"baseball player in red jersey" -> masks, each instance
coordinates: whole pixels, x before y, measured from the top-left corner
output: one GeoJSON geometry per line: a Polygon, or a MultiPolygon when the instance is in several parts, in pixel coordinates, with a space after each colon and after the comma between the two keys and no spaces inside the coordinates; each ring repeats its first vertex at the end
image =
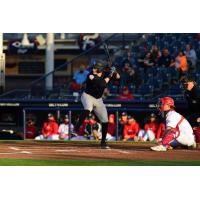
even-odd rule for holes
{"type": "Polygon", "coordinates": [[[192,128],[188,121],[181,115],[174,110],[175,107],[173,98],[168,97],[164,97],[160,99],[158,106],[159,109],[166,121],[166,129],[163,136],[162,137],[162,141],[157,146],[151,147],[151,150],[156,151],[166,151],[169,149],[179,146],[190,146],[194,148],[196,148],[196,144],[195,139],[192,128]]]}
{"type": "Polygon", "coordinates": [[[132,140],[136,139],[135,138],[135,136],[137,136],[140,129],[139,125],[133,117],[129,115],[128,117],[128,121],[127,124],[124,125],[123,136],[123,141],[132,140]]]}
{"type": "Polygon", "coordinates": [[[58,125],[56,121],[55,120],[54,116],[50,113],[48,115],[48,121],[46,122],[44,122],[42,130],[42,135],[37,136],[35,139],[38,140],[59,140],[58,127],[58,125]]]}
{"type": "Polygon", "coordinates": [[[115,132],[115,115],[114,114],[110,114],[109,116],[108,123],[108,133],[106,133],[112,136],[114,136],[115,132]]]}
{"type": "Polygon", "coordinates": [[[150,140],[148,141],[152,141],[156,138],[157,132],[159,125],[157,121],[157,116],[153,113],[152,113],[149,118],[148,122],[145,124],[144,129],[145,130],[140,130],[138,134],[138,140],[145,141],[150,140]]]}
{"type": "Polygon", "coordinates": [[[26,130],[26,139],[34,139],[36,135],[36,129],[34,125],[34,121],[31,119],[29,119],[27,123],[26,130]]]}

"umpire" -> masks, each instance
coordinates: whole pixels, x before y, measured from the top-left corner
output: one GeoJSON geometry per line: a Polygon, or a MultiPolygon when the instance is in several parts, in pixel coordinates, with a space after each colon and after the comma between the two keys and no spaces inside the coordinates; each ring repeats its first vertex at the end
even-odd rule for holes
{"type": "Polygon", "coordinates": [[[84,110],[80,116],[78,121],[75,127],[75,130],[78,131],[83,122],[92,110],[94,111],[96,115],[99,119],[102,124],[102,133],[101,148],[104,149],[109,149],[109,147],[106,143],[106,136],[108,128],[108,116],[106,107],[104,103],[103,102],[102,97],[104,90],[107,86],[112,77],[114,77],[119,80],[120,76],[115,69],[115,67],[111,67],[110,73],[106,75],[104,71],[105,69],[106,64],[102,61],[101,60],[97,60],[93,66],[92,68],[92,72],[88,75],[86,82],[86,86],[85,90],[82,94],[81,97],[81,101],[83,105],[84,109],[84,110]]]}
{"type": "Polygon", "coordinates": [[[185,97],[188,103],[189,113],[190,115],[188,120],[189,120],[192,125],[195,125],[196,120],[200,115],[200,88],[197,84],[194,78],[192,77],[184,77],[182,80],[182,84],[185,90],[185,97]]]}

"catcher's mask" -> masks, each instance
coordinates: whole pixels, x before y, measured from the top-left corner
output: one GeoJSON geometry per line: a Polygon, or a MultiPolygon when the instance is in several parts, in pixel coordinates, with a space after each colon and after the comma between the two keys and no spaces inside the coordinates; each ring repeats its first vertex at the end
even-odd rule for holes
{"type": "Polygon", "coordinates": [[[157,104],[157,105],[158,110],[162,113],[164,112],[164,105],[166,105],[170,106],[171,109],[174,109],[175,105],[174,104],[174,100],[170,97],[162,97],[164,98],[160,98],[157,104]]]}

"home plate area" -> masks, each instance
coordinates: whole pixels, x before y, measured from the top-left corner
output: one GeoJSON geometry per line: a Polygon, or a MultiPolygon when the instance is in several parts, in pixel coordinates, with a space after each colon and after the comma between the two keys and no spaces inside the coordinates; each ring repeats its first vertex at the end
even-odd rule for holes
{"type": "Polygon", "coordinates": [[[115,142],[109,144],[112,149],[106,150],[99,148],[99,144],[95,142],[47,142],[39,141],[41,142],[31,141],[21,141],[19,142],[7,141],[0,144],[0,158],[14,158],[25,159],[60,160],[105,160],[143,160],[200,160],[200,152],[199,148],[194,150],[182,149],[171,150],[166,152],[154,152],[150,150],[150,147],[155,144],[149,143],[137,143],[129,142],[125,143],[115,142]]]}

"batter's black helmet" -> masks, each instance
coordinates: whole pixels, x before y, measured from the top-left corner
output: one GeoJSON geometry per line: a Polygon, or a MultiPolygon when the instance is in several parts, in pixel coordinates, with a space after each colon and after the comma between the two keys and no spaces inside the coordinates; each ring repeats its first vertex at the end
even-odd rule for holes
{"type": "Polygon", "coordinates": [[[106,64],[104,61],[100,60],[96,60],[93,65],[93,67],[92,65],[93,69],[97,69],[98,74],[99,73],[104,71],[106,64]]]}

